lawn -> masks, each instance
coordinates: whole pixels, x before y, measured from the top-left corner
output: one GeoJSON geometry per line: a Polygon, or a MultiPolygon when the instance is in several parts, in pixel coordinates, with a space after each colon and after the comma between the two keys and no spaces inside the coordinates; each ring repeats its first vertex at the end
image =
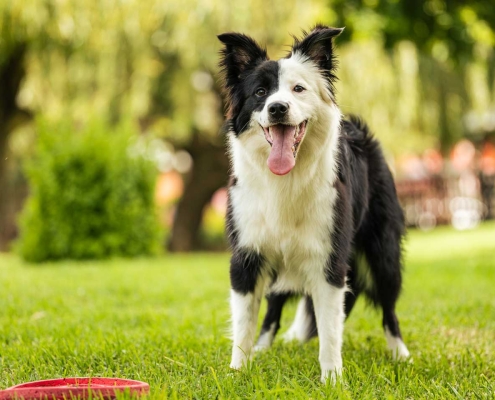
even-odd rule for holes
{"type": "MultiPolygon", "coordinates": [[[[439,228],[430,233],[410,232],[407,242],[405,284],[398,311],[404,338],[414,359],[409,363],[394,363],[387,351],[381,327],[381,316],[360,301],[346,324],[344,347],[344,382],[334,387],[321,385],[319,381],[318,340],[303,345],[282,343],[279,338],[272,349],[256,357],[249,369],[243,372],[229,371],[230,343],[228,337],[228,254],[169,255],[154,259],[112,260],[101,262],[66,262],[30,266],[11,254],[0,254],[0,390],[21,382],[65,376],[114,376],[142,380],[151,384],[151,398],[344,398],[350,399],[495,398],[495,224],[491,223],[472,231],[456,232],[448,228],[439,228]]],[[[291,303],[284,313],[282,330],[287,328],[296,308],[291,303]]]]}

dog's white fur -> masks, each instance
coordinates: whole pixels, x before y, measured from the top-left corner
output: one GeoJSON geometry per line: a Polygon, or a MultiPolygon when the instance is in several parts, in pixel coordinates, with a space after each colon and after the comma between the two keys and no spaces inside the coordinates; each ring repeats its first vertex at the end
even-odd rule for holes
{"type": "Polygon", "coordinates": [[[385,327],[385,335],[387,343],[388,348],[392,351],[392,356],[394,360],[404,360],[409,359],[410,355],[409,351],[404,343],[401,338],[393,336],[388,328],[389,327],[385,327]]]}
{"type": "Polygon", "coordinates": [[[306,303],[307,301],[306,297],[302,297],[299,302],[297,308],[295,317],[293,322],[283,337],[286,342],[297,340],[302,343],[308,340],[309,332],[311,325],[311,317],[308,313],[306,307],[307,307],[306,303]]]}
{"type": "MultiPolygon", "coordinates": [[[[330,376],[333,380],[341,373],[342,365],[341,351],[344,316],[343,306],[345,289],[332,286],[325,279],[325,266],[332,251],[331,234],[333,229],[334,207],[337,193],[333,186],[337,172],[336,162],[340,130],[341,112],[331,98],[327,89],[327,84],[313,63],[297,53],[290,58],[279,61],[279,90],[268,98],[262,111],[253,114],[249,129],[237,137],[231,132],[229,136],[230,151],[234,173],[238,183],[230,188],[231,201],[235,204],[233,218],[238,229],[239,246],[263,254],[267,264],[264,268],[276,268],[277,282],[268,290],[275,291],[292,291],[310,294],[314,301],[317,326],[320,338],[320,361],[322,382],[330,376]],[[267,126],[267,106],[274,101],[283,101],[290,104],[290,119],[295,124],[308,120],[306,133],[298,153],[295,166],[289,174],[282,176],[274,175],[266,165],[270,149],[260,125],[267,126]],[[293,91],[295,85],[302,85],[306,90],[300,94],[293,91]]],[[[244,295],[232,291],[231,302],[233,321],[233,347],[231,367],[237,369],[247,362],[252,350],[260,301],[270,279],[265,275],[259,279],[255,292],[244,295]]]]}

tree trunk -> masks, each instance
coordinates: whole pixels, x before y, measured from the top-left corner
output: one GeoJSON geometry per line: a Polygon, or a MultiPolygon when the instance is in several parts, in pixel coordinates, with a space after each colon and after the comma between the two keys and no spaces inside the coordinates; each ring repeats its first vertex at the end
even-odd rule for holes
{"type": "Polygon", "coordinates": [[[24,63],[26,48],[25,44],[18,44],[9,55],[4,63],[0,65],[0,86],[1,90],[0,101],[0,249],[6,250],[7,246],[7,242],[11,239],[11,232],[15,231],[12,225],[15,218],[8,214],[8,208],[9,199],[12,195],[12,190],[9,190],[9,183],[6,176],[8,138],[11,131],[19,124],[30,118],[30,113],[17,107],[16,100],[22,80],[25,74],[24,63]]]}
{"type": "Polygon", "coordinates": [[[186,149],[191,155],[193,159],[193,166],[190,179],[186,184],[184,192],[177,208],[172,230],[172,234],[168,246],[169,250],[175,252],[183,252],[195,250],[199,250],[201,246],[198,235],[204,209],[210,200],[215,191],[227,184],[229,163],[225,151],[225,146],[220,140],[219,143],[211,143],[195,134],[190,145],[186,149]]]}

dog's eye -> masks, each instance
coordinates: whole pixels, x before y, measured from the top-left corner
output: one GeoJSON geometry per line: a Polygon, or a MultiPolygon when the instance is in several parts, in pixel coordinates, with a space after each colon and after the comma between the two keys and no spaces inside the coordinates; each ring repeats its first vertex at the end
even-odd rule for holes
{"type": "Polygon", "coordinates": [[[305,88],[300,85],[296,85],[293,90],[298,93],[302,92],[307,89],[305,89],[305,88]]]}
{"type": "Polygon", "coordinates": [[[265,96],[266,94],[266,90],[263,88],[261,87],[255,90],[257,91],[255,92],[256,96],[261,97],[265,96]]]}

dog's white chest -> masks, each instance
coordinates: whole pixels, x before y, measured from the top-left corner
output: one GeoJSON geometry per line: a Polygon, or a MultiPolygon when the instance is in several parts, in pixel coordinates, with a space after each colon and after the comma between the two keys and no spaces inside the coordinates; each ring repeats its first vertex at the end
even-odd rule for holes
{"type": "Polygon", "coordinates": [[[266,258],[271,267],[276,270],[279,284],[284,286],[279,289],[304,289],[306,279],[313,269],[323,268],[325,259],[329,256],[331,249],[331,237],[333,217],[333,209],[336,193],[330,182],[318,178],[312,183],[303,182],[296,186],[294,181],[277,177],[273,179],[261,178],[243,186],[243,181],[231,189],[232,201],[234,205],[234,219],[238,232],[239,245],[259,252],[266,258]]]}

